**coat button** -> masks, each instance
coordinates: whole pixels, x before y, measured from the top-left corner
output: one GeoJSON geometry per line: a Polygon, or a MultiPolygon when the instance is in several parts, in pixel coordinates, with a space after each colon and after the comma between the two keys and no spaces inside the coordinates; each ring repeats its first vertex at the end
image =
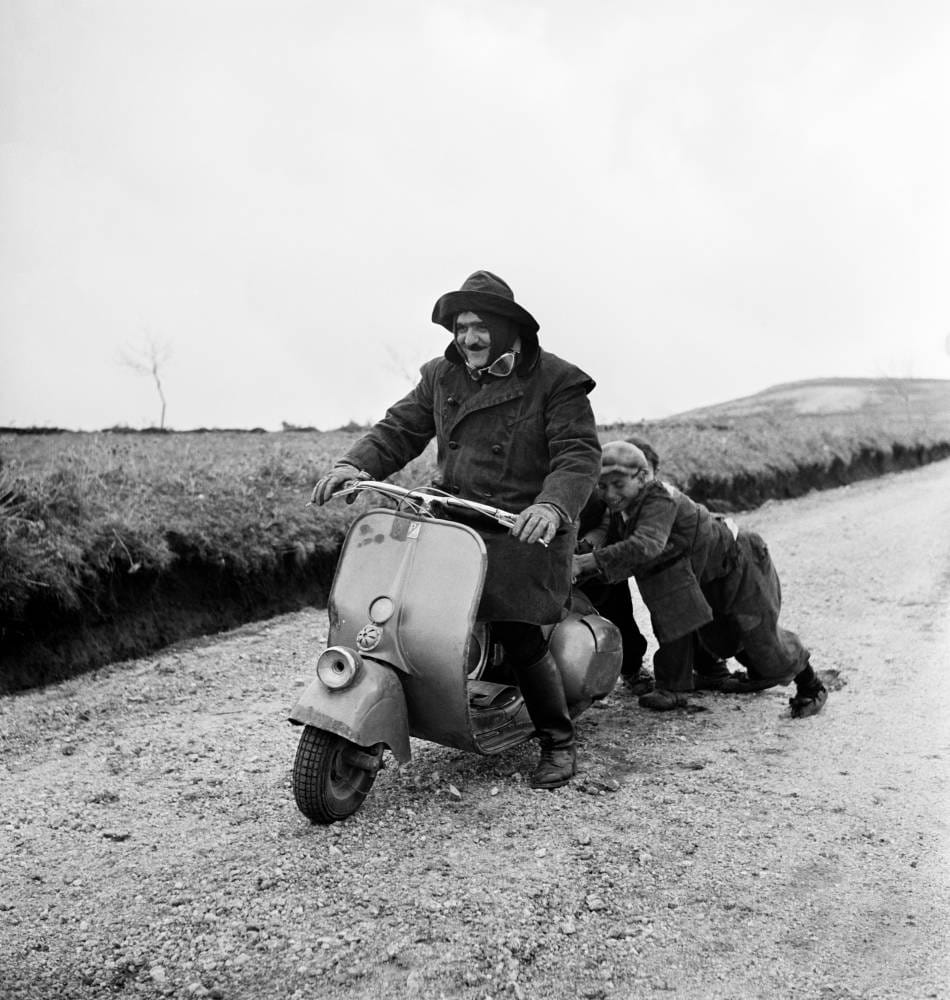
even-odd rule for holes
{"type": "Polygon", "coordinates": [[[491,449],[492,453],[496,454],[501,454],[503,451],[503,447],[499,444],[494,444],[491,449]]]}
{"type": "Polygon", "coordinates": [[[452,440],[448,442],[449,449],[454,450],[458,449],[459,445],[457,441],[452,440]]]}

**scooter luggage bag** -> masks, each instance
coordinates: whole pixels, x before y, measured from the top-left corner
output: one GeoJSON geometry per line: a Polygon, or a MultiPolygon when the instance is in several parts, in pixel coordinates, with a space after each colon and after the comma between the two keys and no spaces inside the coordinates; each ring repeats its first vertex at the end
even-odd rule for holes
{"type": "Polygon", "coordinates": [[[329,601],[330,644],[354,647],[364,656],[390,663],[401,671],[412,735],[439,743],[474,749],[468,717],[467,667],[476,613],[485,577],[486,549],[480,536],[466,525],[377,508],[362,515],[350,527],[340,558],[329,601]]]}

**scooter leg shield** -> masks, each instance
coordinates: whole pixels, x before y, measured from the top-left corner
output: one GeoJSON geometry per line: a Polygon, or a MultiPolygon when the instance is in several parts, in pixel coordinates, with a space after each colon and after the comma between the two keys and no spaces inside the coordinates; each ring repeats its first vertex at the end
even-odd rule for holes
{"type": "Polygon", "coordinates": [[[338,735],[360,746],[372,746],[379,742],[385,744],[401,764],[410,760],[409,727],[407,707],[402,686],[393,668],[364,658],[359,676],[351,686],[341,689],[330,689],[318,678],[314,678],[289,714],[289,722],[300,725],[309,725],[338,735]]]}

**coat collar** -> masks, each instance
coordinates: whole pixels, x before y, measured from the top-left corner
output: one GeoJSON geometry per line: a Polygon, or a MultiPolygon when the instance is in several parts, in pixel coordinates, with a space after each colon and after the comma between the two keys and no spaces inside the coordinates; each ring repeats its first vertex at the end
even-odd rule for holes
{"type": "Polygon", "coordinates": [[[451,434],[459,423],[470,414],[493,407],[525,395],[524,379],[517,374],[517,369],[510,377],[477,383],[470,379],[463,367],[454,365],[442,374],[441,380],[451,400],[453,391],[459,392],[458,405],[454,412],[446,422],[446,431],[451,434]]]}

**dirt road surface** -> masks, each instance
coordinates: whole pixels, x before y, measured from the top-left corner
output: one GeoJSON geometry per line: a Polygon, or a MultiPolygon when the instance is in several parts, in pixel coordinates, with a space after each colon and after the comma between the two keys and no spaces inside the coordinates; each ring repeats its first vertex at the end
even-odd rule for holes
{"type": "Polygon", "coordinates": [[[703,712],[651,715],[618,691],[579,720],[581,772],[572,785],[553,793],[526,788],[533,747],[488,759],[414,741],[412,763],[400,769],[390,757],[361,813],[330,828],[310,825],[295,808],[289,777],[299,732],[286,723],[288,708],[311,674],[326,633],[326,614],[308,611],[189,644],[50,688],[0,700],[0,996],[7,998],[196,997],[247,998],[546,998],[804,998],[823,1000],[950,998],[950,808],[947,790],[950,730],[950,462],[766,507],[740,519],[765,534],[784,582],[786,625],[799,631],[834,689],[821,716],[791,721],[785,688],[751,696],[698,695],[703,712]]]}

